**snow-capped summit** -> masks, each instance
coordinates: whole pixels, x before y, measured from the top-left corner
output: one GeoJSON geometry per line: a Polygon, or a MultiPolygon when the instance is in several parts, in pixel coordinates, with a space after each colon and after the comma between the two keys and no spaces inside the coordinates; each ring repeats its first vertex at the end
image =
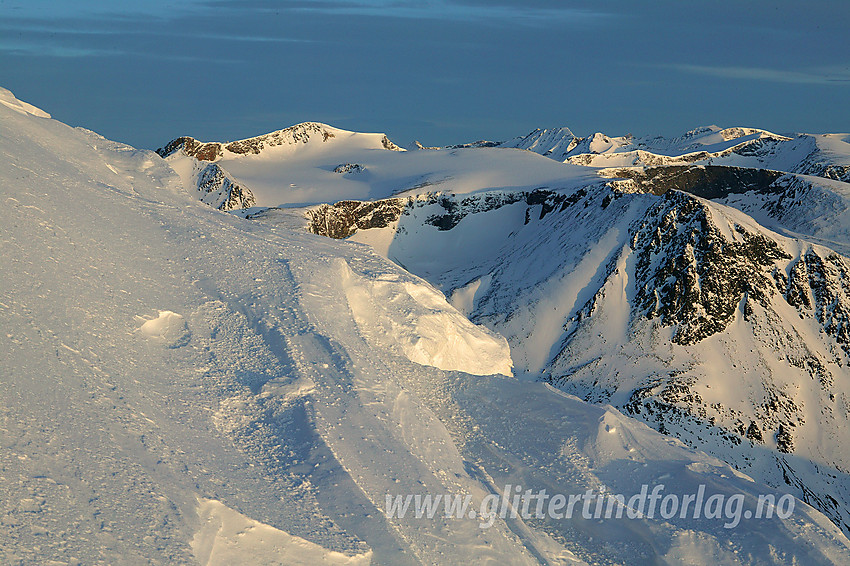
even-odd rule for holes
{"type": "MultiPolygon", "coordinates": [[[[196,187],[200,199],[214,207],[225,211],[249,208],[257,204],[283,204],[287,199],[271,200],[266,197],[279,192],[283,171],[279,168],[318,159],[326,167],[339,156],[339,160],[355,153],[381,151],[404,152],[384,134],[360,133],[343,130],[318,122],[306,122],[266,134],[231,142],[201,142],[190,137],[178,137],[156,151],[168,160],[187,185],[196,187]]],[[[289,183],[295,194],[303,194],[303,190],[294,183],[289,183]]]]}
{"type": "Polygon", "coordinates": [[[846,166],[850,153],[845,136],[838,134],[817,135],[801,134],[791,137],[776,134],[766,130],[748,127],[721,128],[713,125],[694,129],[675,137],[637,137],[629,135],[619,137],[598,133],[585,137],[578,137],[569,131],[558,133],[564,129],[536,130],[528,135],[492,145],[500,147],[517,147],[535,152],[553,159],[578,165],[602,168],[615,167],[654,167],[676,165],[722,165],[760,168],[823,176],[840,180],[850,177],[846,166]]]}
{"type": "Polygon", "coordinates": [[[561,161],[577,146],[578,139],[568,127],[550,129],[537,129],[524,136],[519,137],[500,143],[498,147],[525,149],[561,161]]]}
{"type": "Polygon", "coordinates": [[[380,148],[393,151],[404,151],[384,134],[366,134],[347,131],[317,122],[305,122],[279,130],[250,138],[231,142],[201,142],[191,137],[178,137],[156,151],[163,157],[168,157],[179,151],[188,156],[204,161],[215,161],[242,156],[260,155],[275,148],[292,151],[301,147],[313,149],[325,143],[344,143],[349,150],[356,148],[380,148]]]}
{"type": "Polygon", "coordinates": [[[774,142],[789,141],[789,138],[760,129],[735,127],[723,129],[717,126],[709,126],[695,129],[673,138],[659,137],[611,136],[600,131],[585,137],[577,136],[568,127],[537,129],[523,136],[500,142],[477,142],[449,147],[494,147],[526,149],[558,161],[587,166],[607,167],[620,166],[653,166],[706,161],[713,157],[721,157],[738,150],[743,154],[745,149],[774,142]]]}
{"type": "Polygon", "coordinates": [[[786,137],[755,128],[721,128],[717,126],[709,126],[695,129],[673,138],[657,137],[612,136],[599,132],[586,137],[579,137],[567,128],[536,130],[527,135],[496,144],[500,147],[515,147],[532,151],[559,161],[594,167],[651,166],[705,162],[721,157],[725,157],[734,152],[744,154],[757,146],[791,140],[786,137]]]}

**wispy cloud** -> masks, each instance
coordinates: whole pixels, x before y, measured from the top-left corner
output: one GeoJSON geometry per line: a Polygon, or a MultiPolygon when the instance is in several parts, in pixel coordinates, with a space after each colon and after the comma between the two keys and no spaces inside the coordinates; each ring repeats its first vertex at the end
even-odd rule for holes
{"type": "Polygon", "coordinates": [[[60,20],[119,20],[131,21],[140,16],[160,20],[173,20],[222,10],[313,13],[344,16],[390,17],[394,18],[517,23],[522,24],[570,23],[584,23],[614,16],[614,12],[559,6],[557,2],[548,2],[546,6],[535,5],[528,0],[502,3],[497,0],[286,0],[282,2],[275,0],[184,0],[178,3],[171,0],[112,0],[108,3],[101,0],[6,0],[0,3],[0,19],[41,21],[60,20]]]}
{"type": "Polygon", "coordinates": [[[203,6],[203,0],[184,0],[180,2],[165,0],[112,0],[108,2],[96,0],[8,0],[0,4],[0,16],[4,19],[29,19],[42,20],[102,18],[128,18],[144,16],[162,19],[169,19],[189,14],[203,6]]]}
{"type": "Polygon", "coordinates": [[[319,43],[319,40],[272,36],[252,36],[244,35],[222,34],[208,33],[210,34],[189,34],[188,37],[196,39],[201,39],[223,41],[259,43],[319,43]]]}
{"type": "Polygon", "coordinates": [[[850,68],[822,68],[799,71],[749,67],[723,66],[710,66],[683,64],[668,64],[660,67],[685,73],[731,79],[760,81],[789,84],[842,85],[850,86],[850,68]]]}
{"type": "Polygon", "coordinates": [[[538,7],[527,4],[501,5],[494,2],[478,3],[467,3],[454,0],[424,0],[415,2],[400,0],[306,0],[300,4],[283,8],[275,6],[275,10],[286,10],[297,12],[344,16],[359,16],[462,21],[497,22],[506,22],[535,25],[550,23],[584,23],[614,16],[610,13],[566,7],[538,7]]]}
{"type": "MultiPolygon", "coordinates": [[[[108,49],[71,46],[48,42],[31,42],[20,40],[10,40],[0,39],[0,52],[16,56],[61,58],[68,59],[107,57],[138,58],[194,64],[201,63],[209,63],[209,58],[204,56],[165,52],[154,52],[141,50],[129,51],[114,49],[108,49]]],[[[215,64],[243,64],[246,60],[233,58],[218,57],[215,64]]]]}
{"type": "Polygon", "coordinates": [[[64,58],[71,58],[117,56],[127,55],[125,51],[70,46],[47,42],[30,41],[11,39],[12,40],[0,39],[0,52],[16,55],[31,56],[40,56],[64,58]]]}
{"type": "MultiPolygon", "coordinates": [[[[90,27],[67,28],[60,24],[54,25],[41,24],[37,25],[8,25],[0,24],[0,30],[8,35],[25,33],[36,35],[41,34],[50,36],[54,41],[57,36],[63,37],[84,36],[121,36],[134,35],[168,37],[178,35],[178,32],[152,29],[122,29],[98,27],[94,26],[90,27]]],[[[258,43],[315,43],[319,40],[277,36],[249,35],[210,32],[198,33],[180,30],[179,36],[184,39],[194,39],[239,42],[258,43]]]]}
{"type": "MultiPolygon", "coordinates": [[[[236,43],[266,43],[270,44],[317,43],[321,40],[275,36],[209,32],[177,32],[152,28],[128,29],[118,26],[98,27],[97,22],[89,21],[90,26],[69,29],[59,22],[55,23],[17,25],[0,24],[0,52],[23,56],[39,56],[69,58],[124,56],[151,57],[166,60],[194,62],[209,61],[202,57],[188,57],[173,53],[128,48],[132,43],[127,36],[173,37],[183,41],[202,41],[236,43]],[[112,43],[117,47],[104,47],[103,43],[112,43]]],[[[223,58],[217,58],[217,62],[222,62],[223,58]]]]}

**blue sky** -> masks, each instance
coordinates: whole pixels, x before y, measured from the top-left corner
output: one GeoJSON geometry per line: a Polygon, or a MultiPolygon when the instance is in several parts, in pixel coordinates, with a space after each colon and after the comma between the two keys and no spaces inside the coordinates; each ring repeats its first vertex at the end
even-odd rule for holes
{"type": "Polygon", "coordinates": [[[850,132],[850,1],[791,2],[781,0],[689,1],[419,0],[254,0],[114,1],[0,0],[0,84],[61,120],[140,147],[155,148],[182,134],[208,140],[236,140],[309,120],[360,131],[382,131],[402,145],[417,139],[430,146],[484,139],[505,139],[541,127],[567,126],[581,136],[595,132],[674,135],[701,125],[756,126],[779,132],[850,132]]]}

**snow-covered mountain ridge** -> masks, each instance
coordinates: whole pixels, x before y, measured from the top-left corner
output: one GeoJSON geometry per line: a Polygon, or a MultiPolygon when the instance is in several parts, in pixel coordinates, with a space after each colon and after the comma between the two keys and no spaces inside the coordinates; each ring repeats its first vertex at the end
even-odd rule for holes
{"type": "MultiPolygon", "coordinates": [[[[508,485],[578,495],[591,488],[629,494],[662,481],[671,493],[741,494],[750,505],[761,494],[778,492],[623,415],[614,408],[590,405],[539,382],[522,382],[504,374],[512,362],[502,337],[470,323],[433,287],[362,246],[226,215],[198,201],[195,190],[162,158],[56,122],[15,102],[11,94],[0,90],[0,150],[6,157],[0,184],[7,220],[0,229],[4,250],[0,272],[0,315],[3,319],[0,402],[0,559],[5,563],[163,564],[221,563],[398,564],[506,563],[519,564],[641,563],[841,564],[850,560],[850,541],[819,512],[798,500],[791,518],[747,521],[738,529],[724,529],[722,520],[663,517],[615,520],[498,518],[490,529],[480,529],[478,520],[393,517],[383,507],[387,494],[469,494],[476,506],[508,485]]],[[[432,230],[453,236],[486,214],[525,213],[524,200],[461,218],[450,230],[432,230]]],[[[438,201],[425,212],[446,210],[438,201]]]]}
{"type": "Polygon", "coordinates": [[[357,134],[340,130],[324,124],[308,122],[300,124],[259,136],[227,143],[213,142],[201,142],[190,137],[177,138],[158,150],[158,154],[165,158],[172,157],[172,165],[180,174],[186,184],[197,188],[200,200],[214,207],[225,211],[250,208],[257,202],[254,193],[244,182],[238,181],[222,167],[221,162],[227,162],[239,157],[256,156],[269,152],[276,153],[293,151],[294,147],[328,143],[332,143],[339,138],[358,138],[362,145],[370,145],[393,151],[403,151],[382,134],[357,134]]]}
{"type": "Polygon", "coordinates": [[[635,138],[631,135],[615,137],[599,133],[586,137],[577,137],[567,128],[536,130],[524,136],[503,142],[491,143],[493,147],[517,148],[529,150],[559,161],[594,167],[654,167],[676,165],[723,165],[767,169],[822,177],[846,182],[850,181],[850,134],[798,134],[791,138],[755,128],[721,128],[714,126],[694,129],[674,138],[654,137],[635,138]]]}
{"type": "Polygon", "coordinates": [[[321,143],[332,141],[340,135],[379,137],[378,143],[385,149],[395,151],[403,150],[394,144],[383,134],[356,134],[334,128],[325,124],[313,122],[306,122],[266,134],[228,143],[212,142],[201,142],[190,137],[178,137],[156,152],[163,157],[167,157],[178,151],[203,161],[216,161],[223,158],[226,153],[238,155],[259,155],[266,149],[281,146],[305,145],[320,139],[321,143]]]}

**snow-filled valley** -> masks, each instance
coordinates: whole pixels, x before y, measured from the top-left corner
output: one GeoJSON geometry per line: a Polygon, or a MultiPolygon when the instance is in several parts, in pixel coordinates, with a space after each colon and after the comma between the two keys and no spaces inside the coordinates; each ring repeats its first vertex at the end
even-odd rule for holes
{"type": "MultiPolygon", "coordinates": [[[[0,563],[22,564],[850,564],[848,454],[848,260],[811,240],[849,243],[827,223],[771,206],[771,194],[783,194],[791,211],[805,207],[805,190],[834,195],[828,212],[842,218],[846,184],[811,171],[782,171],[805,181],[795,200],[780,188],[724,193],[714,201],[679,190],[647,189],[646,180],[502,146],[402,151],[385,137],[309,125],[230,144],[202,144],[186,137],[155,154],[67,126],[0,89],[0,198],[2,202],[0,292],[0,563]],[[647,485],[675,494],[739,495],[749,510],[762,494],[794,495],[793,513],[727,525],[729,517],[642,513],[636,518],[539,517],[508,512],[483,529],[481,517],[400,517],[387,510],[387,497],[446,494],[469,496],[474,511],[494,497],[509,498],[513,487],[551,494],[637,494],[647,485]],[[774,223],[769,231],[752,218],[757,212],[774,223]]],[[[711,152],[727,151],[723,141],[712,141],[711,152]]]]}

